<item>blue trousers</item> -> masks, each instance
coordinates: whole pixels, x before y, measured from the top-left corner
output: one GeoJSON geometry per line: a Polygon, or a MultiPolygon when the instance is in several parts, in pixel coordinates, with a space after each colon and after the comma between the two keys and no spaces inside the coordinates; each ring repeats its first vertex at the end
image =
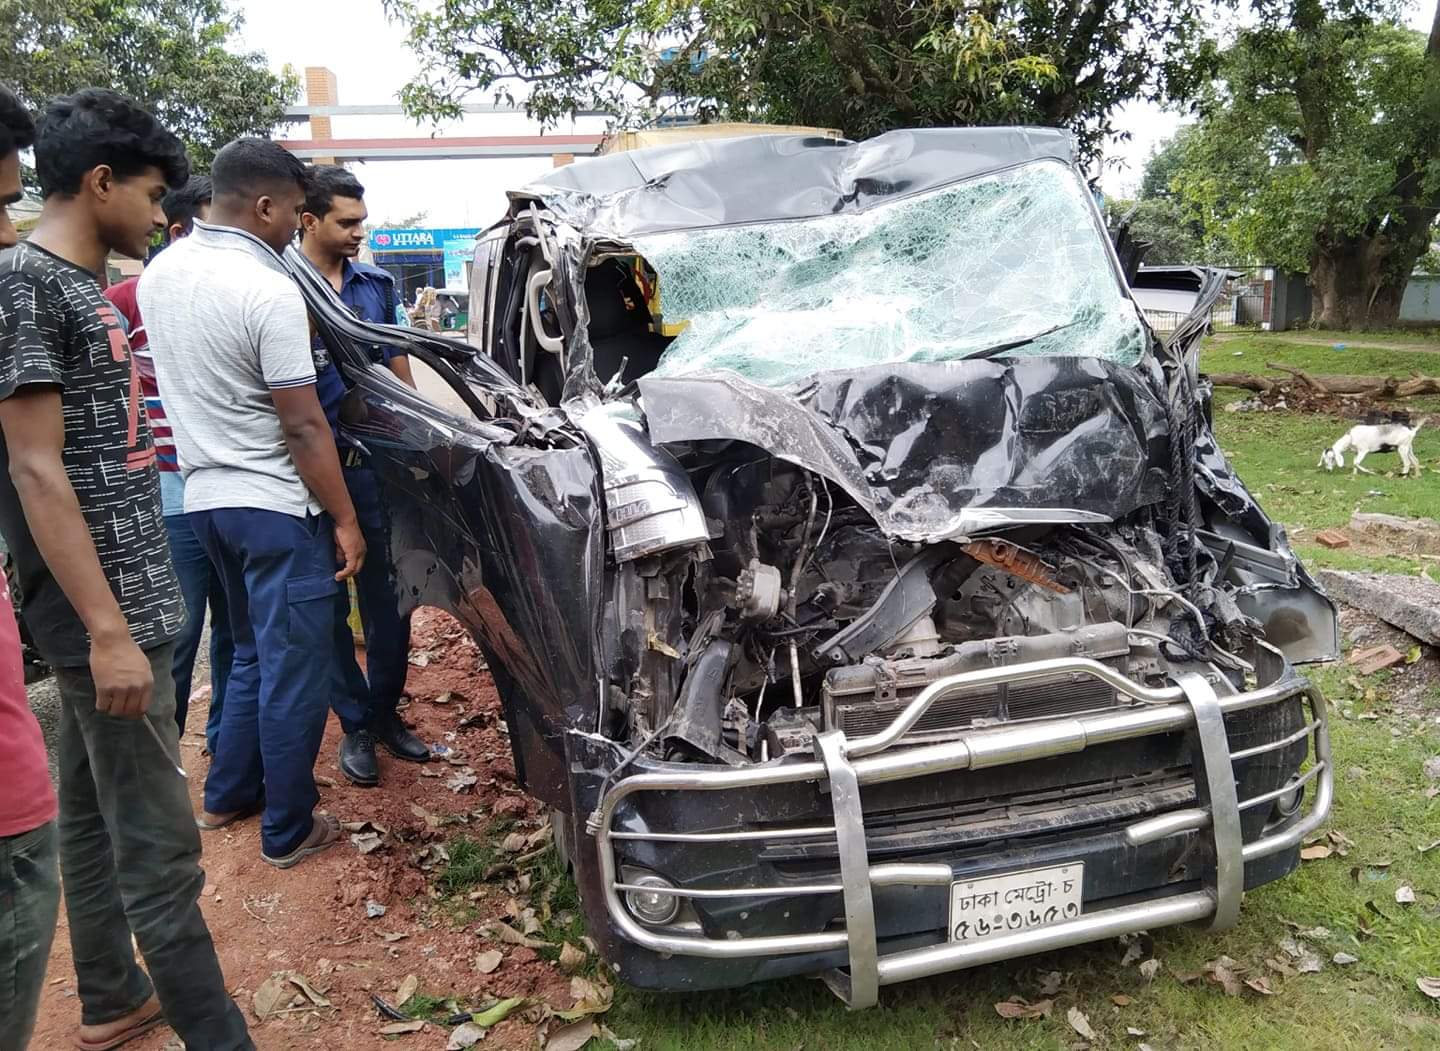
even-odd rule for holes
{"type": "Polygon", "coordinates": [[[203,630],[208,606],[211,627],[210,654],[212,694],[206,728],[207,748],[215,754],[224,698],[234,654],[234,646],[224,594],[219,577],[186,514],[165,516],[171,556],[180,585],[187,616],[186,625],[176,640],[173,673],[176,689],[176,720],[182,736],[186,725],[194,664],[203,630]]]}
{"type": "Polygon", "coordinates": [[[333,611],[342,587],[334,578],[337,559],[329,516],[299,517],[258,509],[220,509],[191,513],[192,524],[220,577],[229,609],[235,651],[222,715],[218,745],[205,786],[205,809],[214,814],[246,809],[263,800],[262,851],[271,858],[290,853],[308,836],[318,795],[312,773],[323,734],[334,661],[333,611]]]}
{"type": "Polygon", "coordinates": [[[348,622],[349,602],[343,593],[336,605],[334,621],[336,663],[331,703],[346,733],[380,726],[393,717],[407,678],[411,616],[399,614],[395,575],[389,553],[390,543],[378,477],[367,466],[345,468],[344,475],[367,547],[367,557],[355,581],[366,646],[366,671],[362,673],[355,658],[353,639],[348,622]]]}

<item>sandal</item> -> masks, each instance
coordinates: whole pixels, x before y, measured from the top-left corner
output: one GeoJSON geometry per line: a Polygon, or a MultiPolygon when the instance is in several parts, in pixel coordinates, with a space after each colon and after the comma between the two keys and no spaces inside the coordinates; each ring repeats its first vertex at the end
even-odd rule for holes
{"type": "Polygon", "coordinates": [[[77,1038],[76,1045],[81,1051],[111,1051],[163,1024],[165,1020],[163,1011],[158,1005],[152,1014],[105,1040],[101,1041],[88,1041],[82,1038],[77,1038]]]}
{"type": "Polygon", "coordinates": [[[263,810],[263,802],[258,802],[236,811],[208,814],[215,820],[207,821],[206,817],[207,811],[202,810],[195,818],[195,824],[201,831],[217,831],[245,818],[255,815],[263,810]]]}
{"type": "Polygon", "coordinates": [[[261,857],[263,861],[277,868],[286,869],[293,866],[308,856],[324,850],[338,842],[341,832],[338,819],[327,815],[315,815],[313,820],[311,832],[300,845],[288,854],[278,857],[272,857],[262,852],[261,857]]]}

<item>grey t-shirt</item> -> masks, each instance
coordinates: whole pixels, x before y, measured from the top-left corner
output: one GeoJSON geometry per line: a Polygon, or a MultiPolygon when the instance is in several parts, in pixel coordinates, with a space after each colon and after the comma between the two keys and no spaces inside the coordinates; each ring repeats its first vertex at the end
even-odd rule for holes
{"type": "Polygon", "coordinates": [[[286,444],[270,391],[316,383],[304,300],[274,250],[243,230],[195,222],[194,233],[165,249],[148,265],[138,285],[138,301],[146,323],[159,388],[163,391],[185,480],[185,511],[192,512],[225,508],[265,509],[299,517],[321,508],[302,481],[286,444]]]}

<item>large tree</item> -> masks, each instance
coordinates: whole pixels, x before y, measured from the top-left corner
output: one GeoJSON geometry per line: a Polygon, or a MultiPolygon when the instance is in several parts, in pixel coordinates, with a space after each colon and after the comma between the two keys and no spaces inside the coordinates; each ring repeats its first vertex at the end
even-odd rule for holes
{"type": "Polygon", "coordinates": [[[630,123],[678,112],[710,119],[758,120],[831,127],[858,138],[894,128],[963,124],[1035,123],[1073,128],[1087,159],[1096,157],[1119,104],[1134,98],[1164,98],[1186,93],[1209,70],[1213,49],[1203,34],[1209,5],[1201,0],[784,0],[597,0],[580,4],[567,0],[384,0],[388,10],[409,25],[409,42],[422,61],[422,73],[401,95],[416,116],[449,117],[471,92],[523,104],[546,124],[579,111],[601,110],[630,123]]]}
{"type": "Polygon", "coordinates": [[[299,79],[290,69],[279,75],[270,72],[264,55],[236,49],[234,38],[242,17],[228,10],[223,0],[0,0],[0,82],[8,83],[33,110],[51,96],[89,86],[109,87],[136,99],[185,140],[195,162],[206,166],[217,148],[238,135],[269,133],[280,121],[285,107],[298,95],[299,79]]]}
{"type": "Polygon", "coordinates": [[[1309,274],[1315,325],[1333,328],[1381,328],[1396,323],[1402,294],[1416,263],[1428,250],[1440,208],[1440,10],[1436,11],[1429,37],[1398,25],[1391,5],[1347,0],[1259,3],[1259,24],[1240,34],[1222,60],[1221,76],[1202,102],[1202,120],[1171,183],[1212,234],[1226,238],[1251,257],[1309,274]]]}

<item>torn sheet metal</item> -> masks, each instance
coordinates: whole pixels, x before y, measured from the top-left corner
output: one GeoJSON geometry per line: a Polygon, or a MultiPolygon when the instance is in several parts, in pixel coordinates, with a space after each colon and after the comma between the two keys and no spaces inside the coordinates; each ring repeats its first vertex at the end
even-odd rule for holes
{"type": "Polygon", "coordinates": [[[898,365],[825,373],[802,385],[776,391],[734,375],[641,379],[642,403],[652,439],[661,444],[718,439],[740,440],[814,471],[843,487],[891,537],[922,542],[951,538],[994,526],[1056,521],[1105,521],[1162,498],[1167,451],[1164,405],[1141,371],[1094,359],[1056,357],[898,365]]]}
{"type": "Polygon", "coordinates": [[[1073,168],[1046,159],[884,204],[862,213],[643,236],[634,241],[635,250],[658,272],[662,313],[672,324],[684,320],[685,328],[666,351],[653,375],[674,376],[730,371],[767,386],[782,386],[818,372],[896,363],[956,360],[1004,349],[1009,357],[1070,355],[1134,364],[1146,349],[1147,337],[1137,309],[1117,276],[1085,185],[1073,168]]]}
{"type": "Polygon", "coordinates": [[[1053,128],[1013,127],[1009,128],[920,129],[894,131],[863,142],[847,143],[805,135],[765,135],[691,142],[599,157],[561,168],[512,196],[517,211],[528,201],[540,200],[556,215],[592,237],[628,241],[643,234],[858,212],[900,197],[917,194],[1028,161],[1047,159],[1073,164],[1073,140],[1068,132],[1053,128]]]}

